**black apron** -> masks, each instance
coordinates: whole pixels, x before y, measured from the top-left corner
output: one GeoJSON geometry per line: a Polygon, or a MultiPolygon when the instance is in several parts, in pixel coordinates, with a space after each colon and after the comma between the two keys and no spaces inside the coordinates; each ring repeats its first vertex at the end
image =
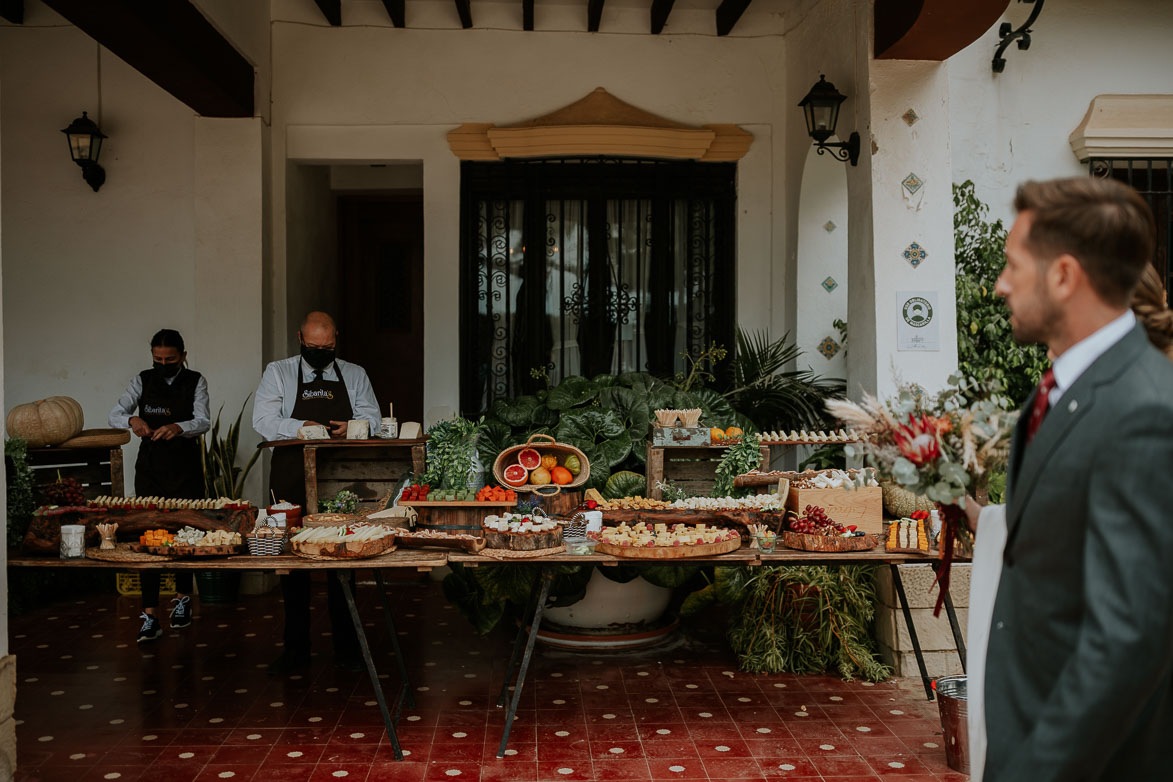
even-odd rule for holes
{"type": "MultiPolygon", "coordinates": [[[[339,379],[334,381],[322,379],[305,381],[302,372],[302,361],[298,360],[298,383],[296,401],[291,414],[294,419],[317,422],[330,428],[330,420],[346,421],[352,419],[352,408],[347,390],[337,363],[333,364],[335,373],[339,379]]],[[[270,490],[278,499],[305,506],[305,486],[303,448],[296,446],[281,446],[273,449],[270,474],[270,490]]]]}
{"type": "MultiPolygon", "coordinates": [[[[180,435],[168,440],[155,441],[142,437],[136,462],[135,493],[140,496],[159,496],[171,498],[194,499],[204,498],[204,482],[199,439],[180,435]]],[[[153,430],[165,425],[191,420],[194,416],[195,391],[201,374],[183,367],[170,384],[153,369],[144,370],[140,375],[142,386],[137,415],[153,430]]]]}

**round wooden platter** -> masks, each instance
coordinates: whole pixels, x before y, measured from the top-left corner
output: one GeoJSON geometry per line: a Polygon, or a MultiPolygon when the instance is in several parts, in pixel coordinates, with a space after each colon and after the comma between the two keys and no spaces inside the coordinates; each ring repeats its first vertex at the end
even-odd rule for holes
{"type": "Polygon", "coordinates": [[[141,544],[117,543],[115,549],[101,549],[97,547],[90,547],[86,549],[86,557],[94,560],[117,562],[141,562],[167,560],[173,558],[169,556],[159,556],[134,549],[141,548],[141,544]]]}
{"type": "Polygon", "coordinates": [[[240,544],[234,545],[203,546],[187,545],[159,546],[148,546],[139,544],[139,549],[145,553],[172,558],[180,558],[221,557],[239,554],[244,547],[240,544]]]}
{"type": "Polygon", "coordinates": [[[596,553],[607,554],[624,558],[657,559],[665,560],[715,556],[739,550],[742,543],[740,538],[708,544],[673,546],[619,546],[600,541],[596,547],[596,553]]]}
{"type": "Polygon", "coordinates": [[[874,549],[880,544],[876,536],[867,533],[861,537],[846,538],[835,536],[814,535],[789,531],[783,531],[780,537],[780,542],[787,548],[799,550],[821,552],[863,551],[874,549]]]}
{"type": "Polygon", "coordinates": [[[395,550],[396,535],[389,535],[378,539],[361,541],[346,540],[336,541],[291,541],[291,547],[294,554],[306,558],[318,560],[334,560],[365,559],[379,556],[395,550]]]}
{"type": "Polygon", "coordinates": [[[483,548],[479,553],[483,556],[495,559],[527,559],[538,558],[550,555],[564,553],[567,547],[563,544],[548,548],[529,550],[518,550],[491,548],[483,548]]]}

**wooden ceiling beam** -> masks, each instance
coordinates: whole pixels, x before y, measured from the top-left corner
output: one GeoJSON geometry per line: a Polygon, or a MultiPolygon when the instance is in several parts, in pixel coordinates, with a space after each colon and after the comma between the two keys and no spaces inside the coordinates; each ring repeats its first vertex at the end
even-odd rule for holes
{"type": "Polygon", "coordinates": [[[528,31],[534,31],[534,0],[522,0],[523,12],[523,30],[528,31]]]}
{"type": "Polygon", "coordinates": [[[716,12],[717,36],[725,36],[729,34],[750,4],[751,0],[723,0],[716,12]]]}
{"type": "Polygon", "coordinates": [[[470,29],[473,25],[471,13],[471,0],[454,0],[461,24],[463,29],[470,29]]]}
{"type": "Polygon", "coordinates": [[[406,26],[405,13],[405,4],[404,0],[383,0],[383,4],[395,28],[403,28],[406,26]]]}
{"type": "Polygon", "coordinates": [[[341,0],[314,0],[320,11],[331,26],[341,26],[342,21],[341,14],[341,0]]]}
{"type": "Polygon", "coordinates": [[[604,0],[588,0],[588,32],[596,32],[599,30],[604,4],[604,0]]]}
{"type": "Polygon", "coordinates": [[[905,0],[876,0],[873,8],[874,26],[874,55],[876,59],[895,59],[944,61],[978,39],[994,25],[1010,4],[1010,0],[919,0],[912,2],[905,0]]]}
{"type": "Polygon", "coordinates": [[[0,17],[13,24],[23,24],[24,18],[24,13],[23,0],[0,0],[0,17]]]}
{"type": "Polygon", "coordinates": [[[661,33],[666,23],[673,6],[675,0],[653,0],[650,13],[651,34],[656,35],[661,33]]]}
{"type": "Polygon", "coordinates": [[[188,0],[169,0],[165,2],[142,2],[138,0],[104,0],[100,4],[89,0],[42,0],[45,4],[113,53],[201,115],[215,117],[252,117],[254,105],[254,68],[208,21],[188,0]]]}

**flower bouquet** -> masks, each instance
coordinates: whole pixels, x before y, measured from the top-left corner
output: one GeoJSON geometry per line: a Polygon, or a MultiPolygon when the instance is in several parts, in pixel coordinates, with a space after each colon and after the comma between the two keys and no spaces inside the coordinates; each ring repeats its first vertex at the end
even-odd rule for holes
{"type": "MultiPolygon", "coordinates": [[[[879,477],[932,500],[939,507],[942,524],[939,542],[941,565],[936,576],[941,590],[934,613],[939,613],[949,581],[949,571],[956,545],[972,551],[972,538],[967,525],[964,506],[966,494],[985,484],[989,472],[1006,464],[1009,453],[1010,439],[1018,415],[995,383],[981,383],[955,375],[950,377],[948,386],[934,397],[916,385],[902,385],[895,397],[883,402],[867,394],[859,404],[846,400],[829,400],[827,406],[831,414],[864,435],[861,449],[868,464],[876,469],[879,477]]],[[[847,445],[848,456],[854,455],[855,447],[847,445]]]]}

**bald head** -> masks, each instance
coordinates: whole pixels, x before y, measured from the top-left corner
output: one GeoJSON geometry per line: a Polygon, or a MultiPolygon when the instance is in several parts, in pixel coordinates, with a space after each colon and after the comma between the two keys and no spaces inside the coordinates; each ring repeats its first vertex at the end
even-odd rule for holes
{"type": "Polygon", "coordinates": [[[336,342],[336,325],[331,316],[325,312],[314,311],[306,314],[299,331],[302,343],[312,347],[334,347],[336,342]]]}

